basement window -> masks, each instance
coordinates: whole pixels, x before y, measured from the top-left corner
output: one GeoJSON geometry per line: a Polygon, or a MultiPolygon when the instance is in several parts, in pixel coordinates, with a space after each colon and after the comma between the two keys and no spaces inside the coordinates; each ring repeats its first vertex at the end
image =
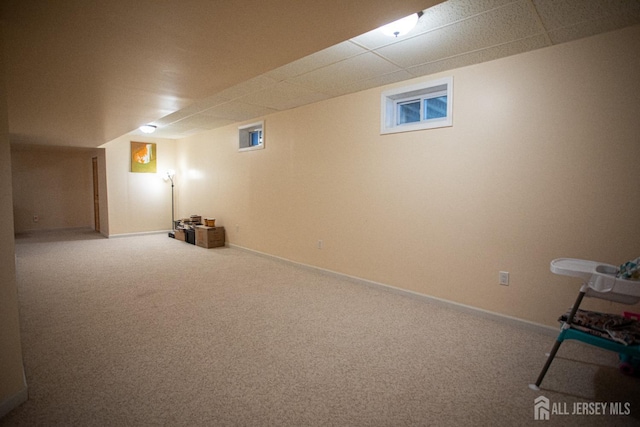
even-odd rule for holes
{"type": "Polygon", "coordinates": [[[248,151],[260,149],[264,149],[264,121],[245,125],[239,127],[239,151],[248,151]]]}
{"type": "Polygon", "coordinates": [[[395,133],[452,126],[452,99],[453,77],[449,77],[413,85],[384,91],[381,96],[381,134],[395,133]]]}

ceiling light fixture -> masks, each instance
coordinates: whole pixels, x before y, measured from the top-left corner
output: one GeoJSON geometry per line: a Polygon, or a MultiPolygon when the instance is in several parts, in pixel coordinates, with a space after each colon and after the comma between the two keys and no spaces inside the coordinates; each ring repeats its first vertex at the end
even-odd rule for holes
{"type": "Polygon", "coordinates": [[[154,132],[155,131],[157,127],[156,126],[147,124],[147,125],[140,126],[140,128],[139,129],[144,133],[150,134],[154,132]]]}
{"type": "Polygon", "coordinates": [[[417,23],[419,18],[423,15],[422,11],[413,14],[383,26],[379,28],[384,34],[392,37],[396,37],[401,36],[406,34],[414,28],[417,23]]]}

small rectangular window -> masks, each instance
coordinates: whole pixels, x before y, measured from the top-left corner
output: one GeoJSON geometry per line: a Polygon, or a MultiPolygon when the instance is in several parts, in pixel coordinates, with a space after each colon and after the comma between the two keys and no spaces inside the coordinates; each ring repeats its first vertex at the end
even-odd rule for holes
{"type": "Polygon", "coordinates": [[[452,77],[448,77],[432,81],[389,90],[382,93],[381,98],[381,134],[393,133],[452,126],[452,97],[453,81],[452,77]]]}
{"type": "Polygon", "coordinates": [[[264,121],[241,126],[238,128],[239,134],[239,151],[247,151],[260,149],[264,149],[264,121]]]}

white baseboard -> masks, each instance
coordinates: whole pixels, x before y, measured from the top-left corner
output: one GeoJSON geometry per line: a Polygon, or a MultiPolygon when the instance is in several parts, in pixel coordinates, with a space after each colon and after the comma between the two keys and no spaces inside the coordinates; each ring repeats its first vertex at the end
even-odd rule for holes
{"type": "Polygon", "coordinates": [[[14,232],[15,235],[28,234],[48,233],[63,232],[87,231],[95,230],[93,227],[60,227],[58,228],[50,228],[28,229],[14,232]]]}
{"type": "Polygon", "coordinates": [[[158,234],[167,234],[172,230],[157,230],[155,231],[142,232],[126,233],[114,234],[110,234],[106,237],[110,238],[131,237],[140,236],[144,236],[158,234]]]}
{"type": "Polygon", "coordinates": [[[25,384],[22,390],[15,394],[0,402],[0,419],[17,407],[28,400],[28,389],[25,382],[25,384]]]}
{"type": "Polygon", "coordinates": [[[229,243],[228,242],[227,246],[249,252],[261,256],[277,260],[303,268],[312,270],[368,286],[409,297],[420,299],[493,320],[507,323],[552,337],[558,336],[558,328],[554,328],[549,326],[526,320],[456,302],[385,284],[369,280],[302,263],[229,243]]]}

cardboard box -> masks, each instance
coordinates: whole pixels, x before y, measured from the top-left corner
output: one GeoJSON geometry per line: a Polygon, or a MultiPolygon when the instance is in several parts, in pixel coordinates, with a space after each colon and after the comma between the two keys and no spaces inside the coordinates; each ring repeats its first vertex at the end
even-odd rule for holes
{"type": "Polygon", "coordinates": [[[224,227],[218,227],[196,226],[196,245],[205,248],[209,248],[220,247],[225,246],[225,232],[224,227]]]}
{"type": "Polygon", "coordinates": [[[175,238],[176,240],[185,241],[186,235],[184,229],[177,229],[173,232],[175,233],[175,238]]]}

